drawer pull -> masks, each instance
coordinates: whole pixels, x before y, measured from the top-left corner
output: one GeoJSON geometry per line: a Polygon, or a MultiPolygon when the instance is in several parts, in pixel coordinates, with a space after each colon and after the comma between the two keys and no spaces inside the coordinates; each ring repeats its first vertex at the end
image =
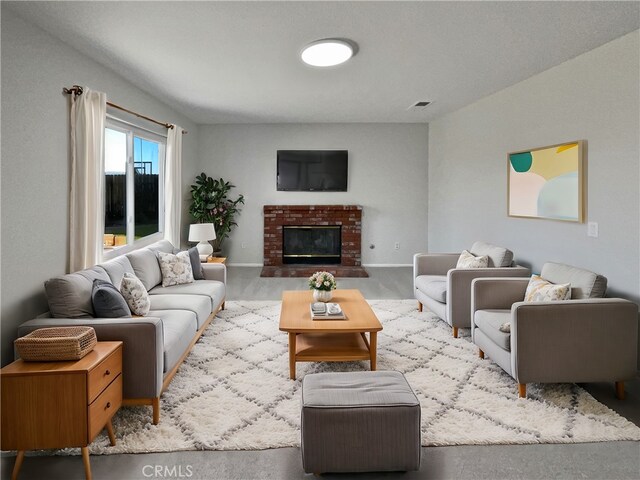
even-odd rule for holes
{"type": "Polygon", "coordinates": [[[106,377],[107,376],[110,375],[110,370],[107,369],[105,372],[106,377]]]}
{"type": "Polygon", "coordinates": [[[111,403],[109,402],[107,402],[105,409],[106,410],[110,408],[111,407],[111,403]]]}

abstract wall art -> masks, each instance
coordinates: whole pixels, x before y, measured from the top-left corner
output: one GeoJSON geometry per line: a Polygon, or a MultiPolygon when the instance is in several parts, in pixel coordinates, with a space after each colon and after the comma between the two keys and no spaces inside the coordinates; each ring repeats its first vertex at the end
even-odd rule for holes
{"type": "Polygon", "coordinates": [[[512,153],[508,153],[508,215],[515,217],[538,218],[577,222],[583,222],[583,174],[583,141],[575,141],[562,144],[512,153]]]}

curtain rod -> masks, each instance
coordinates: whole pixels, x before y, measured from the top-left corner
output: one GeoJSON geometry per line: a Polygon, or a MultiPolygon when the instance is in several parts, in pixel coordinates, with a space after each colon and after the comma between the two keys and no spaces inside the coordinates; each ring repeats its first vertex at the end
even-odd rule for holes
{"type": "MultiPolygon", "coordinates": [[[[174,125],[167,123],[158,121],[146,116],[125,108],[121,106],[111,102],[107,101],[107,105],[112,107],[126,112],[135,116],[146,120],[151,122],[162,126],[168,129],[173,129],[174,125]]],[[[83,92],[82,86],[75,85],[71,88],[63,88],[63,93],[66,94],[81,95],[83,92]]],[[[182,130],[182,134],[185,134],[189,133],[185,130],[182,130]]]]}

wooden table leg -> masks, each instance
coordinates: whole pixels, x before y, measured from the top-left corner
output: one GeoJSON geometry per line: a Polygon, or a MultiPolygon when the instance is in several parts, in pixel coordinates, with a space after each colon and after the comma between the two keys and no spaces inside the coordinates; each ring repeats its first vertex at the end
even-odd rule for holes
{"type": "Polygon", "coordinates": [[[295,380],[296,376],[295,356],[296,354],[296,333],[289,332],[289,356],[290,378],[295,380]]]}
{"type": "Polygon", "coordinates": [[[111,447],[116,445],[116,441],[113,428],[111,419],[107,422],[106,427],[109,438],[111,447]]]}
{"type": "Polygon", "coordinates": [[[11,479],[13,480],[17,480],[20,469],[24,459],[25,451],[23,450],[18,450],[17,455],[12,473],[12,475],[11,479]]]}
{"type": "Polygon", "coordinates": [[[90,465],[89,452],[88,447],[81,447],[82,456],[83,460],[86,480],[92,480],[91,468],[90,465]]]}
{"type": "Polygon", "coordinates": [[[377,344],[377,332],[370,332],[369,346],[370,352],[370,367],[371,371],[375,371],[376,369],[377,344]]]}

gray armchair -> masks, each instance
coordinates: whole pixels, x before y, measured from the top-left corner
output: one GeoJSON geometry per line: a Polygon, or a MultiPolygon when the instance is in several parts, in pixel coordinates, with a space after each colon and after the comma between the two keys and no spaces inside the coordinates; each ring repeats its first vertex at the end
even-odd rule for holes
{"type": "Polygon", "coordinates": [[[476,256],[486,255],[490,258],[488,268],[456,269],[459,253],[439,253],[433,254],[419,253],[414,255],[413,271],[414,277],[414,294],[418,302],[418,310],[423,311],[423,304],[432,312],[445,321],[452,327],[453,337],[458,338],[458,328],[469,328],[471,324],[470,310],[471,302],[471,283],[475,278],[486,277],[527,277],[531,274],[529,269],[521,266],[513,265],[513,253],[505,248],[481,242],[475,242],[469,251],[476,256]]]}
{"type": "Polygon", "coordinates": [[[485,278],[473,280],[472,289],[472,340],[479,348],[479,357],[487,356],[516,380],[520,397],[526,397],[526,383],[564,383],[614,381],[618,398],[624,398],[624,381],[632,378],[636,375],[637,360],[638,306],[634,303],[620,298],[603,298],[606,288],[606,278],[589,271],[561,264],[547,263],[542,267],[541,276],[552,283],[571,283],[571,300],[535,302],[523,302],[528,282],[528,278],[485,278]],[[501,331],[500,326],[510,321],[510,332],[501,331]]]}

